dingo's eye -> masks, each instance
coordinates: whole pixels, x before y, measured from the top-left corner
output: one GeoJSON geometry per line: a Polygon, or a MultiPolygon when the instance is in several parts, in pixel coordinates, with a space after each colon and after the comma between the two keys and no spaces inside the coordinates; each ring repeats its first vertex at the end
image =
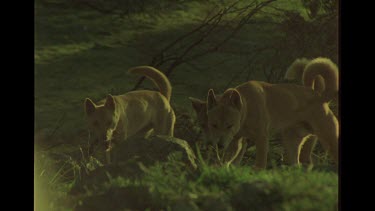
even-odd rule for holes
{"type": "Polygon", "coordinates": [[[233,124],[232,124],[228,126],[227,125],[227,129],[228,129],[232,128],[233,124]]]}

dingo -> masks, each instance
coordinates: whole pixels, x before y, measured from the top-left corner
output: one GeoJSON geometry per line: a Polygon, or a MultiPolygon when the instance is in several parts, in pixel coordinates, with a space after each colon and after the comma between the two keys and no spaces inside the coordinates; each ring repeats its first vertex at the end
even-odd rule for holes
{"type": "MultiPolygon", "coordinates": [[[[334,87],[336,82],[335,78],[338,78],[338,70],[336,66],[329,59],[323,58],[318,58],[313,60],[304,58],[299,58],[294,61],[287,70],[285,74],[284,78],[290,81],[294,81],[298,83],[305,84],[305,86],[309,86],[316,91],[322,93],[326,87],[325,83],[333,83],[334,87]],[[324,75],[331,75],[327,81],[319,74],[315,73],[311,73],[315,71],[325,71],[324,75]],[[313,65],[318,68],[306,68],[310,62],[315,63],[320,63],[320,65],[313,65]],[[313,78],[314,74],[317,77],[313,78]],[[316,70],[319,68],[320,70],[316,70]]],[[[312,151],[317,141],[317,137],[314,135],[310,135],[304,138],[299,161],[303,164],[309,165],[313,164],[311,157],[312,151]]],[[[298,124],[292,128],[289,128],[289,131],[285,131],[284,135],[287,136],[291,134],[291,133],[300,134],[301,141],[303,138],[302,136],[309,133],[307,128],[302,124],[298,124]]],[[[330,108],[339,120],[338,110],[338,98],[335,98],[332,100],[334,104],[330,104],[330,108]]]]}
{"type": "MultiPolygon", "coordinates": [[[[338,132],[339,134],[338,122],[335,116],[329,108],[327,102],[338,96],[338,70],[335,64],[328,59],[324,58],[317,58],[308,63],[305,69],[303,78],[305,86],[301,86],[292,84],[271,84],[259,81],[250,81],[231,89],[226,90],[221,97],[217,97],[212,89],[209,90],[206,104],[207,108],[207,125],[208,137],[212,144],[216,144],[221,145],[225,150],[233,138],[244,137],[254,141],[257,149],[255,167],[260,168],[265,168],[267,162],[268,144],[268,137],[270,133],[278,131],[282,132],[283,145],[285,146],[287,162],[291,164],[298,164],[301,149],[306,136],[313,134],[317,136],[324,147],[333,158],[336,164],[338,164],[338,132]],[[325,87],[323,91],[319,92],[312,89],[314,82],[318,75],[322,76],[325,82],[325,87]]],[[[305,159],[310,160],[310,155],[311,147],[306,147],[305,159]]]]}
{"type": "Polygon", "coordinates": [[[139,66],[131,69],[127,72],[140,74],[145,76],[152,80],[159,89],[159,91],[142,90],[132,91],[125,94],[116,96],[108,95],[107,98],[100,101],[96,104],[87,97],[85,101],[85,112],[87,116],[88,124],[89,128],[93,135],[94,143],[102,140],[106,148],[107,161],[110,162],[110,151],[116,142],[124,140],[132,136],[145,134],[152,129],[156,135],[166,135],[173,136],[175,120],[175,114],[169,103],[172,89],[171,85],[167,77],[155,68],[148,66],[139,66]]]}

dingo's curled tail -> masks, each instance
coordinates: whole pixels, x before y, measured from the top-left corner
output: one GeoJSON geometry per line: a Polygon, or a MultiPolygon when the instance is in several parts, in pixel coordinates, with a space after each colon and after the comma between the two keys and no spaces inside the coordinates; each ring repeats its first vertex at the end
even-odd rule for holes
{"type": "Polygon", "coordinates": [[[302,82],[302,78],[304,70],[304,69],[306,66],[311,60],[304,58],[298,58],[290,65],[285,74],[284,79],[291,80],[295,80],[299,82],[302,82]]]}
{"type": "Polygon", "coordinates": [[[324,78],[325,86],[325,88],[322,94],[326,99],[328,101],[337,96],[338,94],[339,84],[338,77],[339,74],[337,65],[327,58],[320,57],[312,60],[306,65],[303,76],[303,82],[305,86],[309,86],[309,87],[313,85],[316,78],[319,75],[324,78]]]}
{"type": "MultiPolygon", "coordinates": [[[[311,60],[311,59],[302,58],[298,58],[290,65],[285,74],[284,79],[297,81],[298,82],[303,83],[303,76],[305,69],[305,68],[311,60]]],[[[317,75],[313,84],[311,84],[308,86],[320,93],[324,92],[325,87],[325,83],[324,79],[321,75],[317,75]]]]}
{"type": "Polygon", "coordinates": [[[172,91],[172,87],[167,77],[160,71],[153,67],[149,66],[138,66],[132,68],[128,70],[129,73],[133,73],[138,74],[145,76],[151,80],[158,87],[161,94],[167,98],[168,102],[170,101],[172,91]]]}

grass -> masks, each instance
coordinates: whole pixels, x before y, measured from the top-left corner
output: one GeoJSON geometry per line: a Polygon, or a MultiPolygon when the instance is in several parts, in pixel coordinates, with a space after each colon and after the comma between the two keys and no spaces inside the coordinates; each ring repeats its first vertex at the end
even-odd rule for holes
{"type": "MultiPolygon", "coordinates": [[[[40,185],[36,197],[45,200],[46,208],[41,210],[70,210],[75,207],[75,210],[90,210],[90,207],[94,207],[98,210],[119,210],[127,208],[133,210],[145,210],[149,208],[153,210],[181,210],[185,209],[192,210],[214,210],[218,207],[227,210],[244,210],[248,209],[255,210],[333,210],[338,198],[338,181],[337,174],[331,171],[309,171],[304,169],[289,167],[284,167],[261,171],[254,171],[250,166],[228,167],[201,166],[197,171],[186,171],[185,164],[171,158],[169,161],[155,164],[146,168],[143,176],[133,179],[122,176],[112,177],[108,174],[108,179],[103,180],[97,179],[94,186],[88,186],[79,193],[69,194],[69,189],[75,185],[70,183],[55,182],[40,185]]],[[[42,176],[37,176],[37,181],[43,181],[42,176]]]]}
{"type": "MultiPolygon", "coordinates": [[[[112,165],[102,165],[104,158],[85,157],[84,149],[62,147],[47,151],[41,151],[35,154],[35,200],[39,210],[122,210],[126,209],[135,210],[244,210],[333,210],[338,201],[338,177],[334,170],[317,165],[318,168],[310,169],[278,165],[268,167],[268,170],[256,171],[251,167],[254,163],[254,159],[245,159],[241,166],[210,165],[199,156],[195,159],[198,165],[196,169],[189,167],[184,154],[176,153],[175,149],[170,148],[174,145],[158,143],[159,139],[151,140],[158,148],[171,149],[170,151],[165,151],[165,155],[161,155],[158,149],[151,149],[149,145],[151,141],[135,139],[124,143],[127,147],[123,146],[118,148],[123,156],[128,157],[127,161],[112,165]],[[132,144],[137,144],[137,153],[132,151],[132,144]]],[[[270,160],[278,160],[272,155],[279,146],[271,144],[272,148],[270,160]]],[[[254,157],[255,153],[251,147],[244,157],[254,157]]]]}
{"type": "MultiPolygon", "coordinates": [[[[105,15],[86,8],[44,6],[37,1],[35,5],[35,157],[35,201],[37,210],[189,210],[269,210],[332,210],[337,203],[338,187],[338,178],[325,154],[319,148],[314,155],[316,165],[313,170],[308,170],[282,166],[282,150],[279,143],[271,141],[271,146],[268,170],[258,172],[251,169],[255,156],[255,147],[250,147],[246,153],[243,164],[239,166],[224,167],[199,164],[197,170],[186,169],[186,165],[180,160],[178,155],[169,156],[167,161],[161,161],[143,167],[131,162],[126,165],[126,171],[109,170],[97,177],[93,186],[86,186],[74,195],[72,191],[79,181],[85,181],[85,175],[101,167],[102,157],[88,158],[80,148],[84,149],[88,135],[84,118],[83,103],[86,96],[94,100],[101,100],[107,93],[118,94],[129,91],[135,84],[138,77],[126,73],[127,69],[134,66],[149,64],[153,55],[173,40],[197,26],[210,5],[195,1],[190,2],[183,8],[172,9],[160,14],[135,14],[125,20],[113,15],[105,15]],[[45,148],[57,144],[51,148],[45,148]]],[[[303,32],[300,32],[304,49],[300,49],[291,35],[281,27],[285,17],[275,15],[276,9],[266,8],[241,30],[241,32],[221,50],[177,67],[170,78],[173,88],[171,103],[177,114],[176,137],[181,138],[192,144],[199,132],[188,96],[204,99],[208,89],[214,87],[217,92],[251,79],[265,80],[263,64],[274,66],[282,73],[295,58],[301,57],[327,56],[335,60],[338,53],[320,36],[312,43],[306,42],[303,32]],[[249,54],[233,53],[233,50],[253,50],[258,46],[274,46],[282,51],[275,55],[273,49],[249,54]]],[[[305,11],[298,0],[278,0],[271,6],[298,11],[309,22],[305,11]]],[[[150,82],[146,81],[142,87],[153,87],[150,82]]],[[[214,39],[221,39],[224,35],[216,34],[214,39]]]]}

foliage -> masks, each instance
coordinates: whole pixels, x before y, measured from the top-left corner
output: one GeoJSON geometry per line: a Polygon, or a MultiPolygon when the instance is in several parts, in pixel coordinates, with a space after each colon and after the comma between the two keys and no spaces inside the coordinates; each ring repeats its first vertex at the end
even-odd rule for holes
{"type": "Polygon", "coordinates": [[[306,10],[310,18],[316,18],[321,10],[330,15],[337,15],[338,9],[338,0],[302,0],[302,3],[306,10]]]}
{"type": "MultiPolygon", "coordinates": [[[[234,166],[228,167],[201,166],[197,171],[186,171],[184,164],[171,157],[168,161],[160,162],[150,166],[142,168],[143,174],[139,177],[129,177],[129,175],[108,173],[106,177],[96,177],[95,185],[87,186],[80,190],[70,191],[74,186],[72,179],[71,184],[60,182],[35,186],[38,188],[36,197],[40,199],[37,204],[40,210],[87,210],[95,208],[95,210],[108,210],[135,209],[139,210],[154,209],[173,209],[215,210],[219,208],[223,210],[241,210],[245,209],[258,210],[299,210],[303,209],[314,210],[332,210],[337,202],[337,192],[338,178],[334,172],[320,171],[311,171],[290,167],[280,167],[265,171],[256,172],[248,166],[234,166]]],[[[40,182],[40,177],[35,178],[40,182]]]]}
{"type": "MultiPolygon", "coordinates": [[[[251,168],[255,157],[255,147],[251,145],[245,154],[242,166],[231,166],[209,165],[204,151],[197,161],[198,169],[191,168],[186,165],[186,160],[180,150],[173,150],[153,160],[149,158],[139,159],[125,156],[126,162],[116,166],[103,165],[103,158],[100,154],[89,158],[85,152],[88,136],[84,119],[82,102],[87,97],[99,100],[108,93],[121,94],[130,90],[136,85],[137,77],[126,74],[126,69],[136,65],[150,64],[154,61],[159,62],[174,55],[183,58],[177,66],[170,68],[173,61],[160,64],[159,69],[170,72],[170,78],[173,88],[171,101],[177,117],[175,132],[177,137],[186,141],[197,155],[195,145],[200,139],[200,132],[188,96],[204,99],[208,89],[213,87],[219,91],[251,79],[279,82],[288,66],[298,57],[326,56],[338,63],[337,1],[320,0],[318,11],[309,1],[293,0],[279,0],[262,7],[250,16],[258,1],[211,0],[207,1],[172,1],[162,0],[134,1],[38,0],[35,4],[36,21],[35,26],[35,124],[35,199],[37,210],[93,210],[122,210],[126,209],[179,210],[238,210],[251,207],[251,210],[331,210],[337,206],[338,179],[326,154],[318,147],[314,153],[315,168],[311,170],[283,166],[283,150],[277,137],[271,140],[268,170],[257,172],[251,168]],[[182,57],[180,56],[204,36],[203,40],[182,57]],[[215,17],[222,17],[213,22],[203,21],[208,17],[215,17]],[[162,51],[175,42],[170,51],[162,51]]],[[[149,81],[144,81],[138,88],[154,88],[149,81]]],[[[148,154],[138,149],[138,155],[148,154]]]]}

